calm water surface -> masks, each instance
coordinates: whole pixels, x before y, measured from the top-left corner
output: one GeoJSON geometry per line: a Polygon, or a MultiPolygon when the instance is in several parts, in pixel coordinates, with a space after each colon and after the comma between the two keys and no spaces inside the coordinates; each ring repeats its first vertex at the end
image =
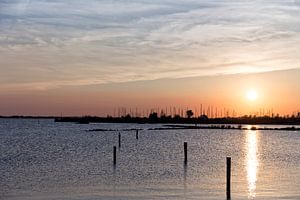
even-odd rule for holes
{"type": "Polygon", "coordinates": [[[146,129],[161,126],[159,125],[113,124],[96,124],[82,125],[70,123],[55,123],[51,120],[0,119],[0,199],[13,200],[41,199],[46,200],[67,200],[152,199],[225,199],[225,168],[226,156],[232,156],[232,199],[300,199],[300,132],[223,130],[184,130],[150,131],[146,129]],[[86,132],[86,130],[95,128],[107,128],[111,129],[134,128],[145,129],[140,132],[139,140],[135,140],[135,131],[122,132],[122,146],[117,151],[117,165],[113,168],[112,161],[112,151],[114,145],[118,146],[118,132],[86,132]],[[183,162],[183,145],[184,141],[188,142],[188,164],[185,168],[183,162]]]}

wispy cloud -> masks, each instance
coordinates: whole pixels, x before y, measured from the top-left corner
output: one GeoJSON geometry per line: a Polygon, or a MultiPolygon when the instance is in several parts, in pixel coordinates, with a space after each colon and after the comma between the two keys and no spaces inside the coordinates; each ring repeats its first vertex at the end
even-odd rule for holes
{"type": "Polygon", "coordinates": [[[57,87],[65,85],[83,85],[142,80],[150,80],[162,78],[172,78],[196,76],[209,76],[219,74],[250,73],[298,68],[300,63],[298,53],[300,45],[300,6],[298,1],[289,0],[285,1],[243,0],[207,0],[203,1],[189,0],[172,1],[168,0],[124,0],[120,1],[102,0],[75,0],[71,1],[63,0],[0,0],[0,83],[9,87],[24,87],[45,89],[51,87],[57,87]]]}

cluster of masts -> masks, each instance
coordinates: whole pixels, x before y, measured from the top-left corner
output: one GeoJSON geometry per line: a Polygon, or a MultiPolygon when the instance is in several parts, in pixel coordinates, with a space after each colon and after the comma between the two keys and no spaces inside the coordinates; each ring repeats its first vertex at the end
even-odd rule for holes
{"type": "Polygon", "coordinates": [[[187,111],[192,111],[193,113],[193,117],[199,117],[203,115],[205,115],[209,117],[210,118],[220,118],[232,116],[237,116],[236,110],[232,109],[227,109],[225,108],[221,109],[213,106],[209,106],[205,107],[201,105],[198,109],[198,107],[194,107],[193,109],[188,107],[169,107],[161,108],[157,107],[157,108],[144,109],[132,108],[120,107],[116,109],[114,109],[113,117],[124,117],[128,115],[132,117],[147,117],[151,114],[153,113],[157,113],[158,117],[167,116],[175,117],[178,116],[183,117],[187,117],[187,111]]]}
{"type": "MultiPolygon", "coordinates": [[[[149,115],[153,113],[157,113],[158,117],[167,116],[175,117],[178,116],[183,118],[187,116],[187,111],[192,111],[193,114],[192,117],[199,117],[204,115],[210,118],[219,118],[240,117],[245,116],[245,114],[239,113],[234,109],[221,108],[214,106],[203,106],[202,104],[198,107],[180,107],[172,106],[160,108],[160,107],[144,109],[134,108],[119,107],[114,109],[112,117],[124,117],[130,115],[130,117],[149,117],[149,115]]],[[[246,116],[267,117],[272,117],[270,118],[279,117],[286,117],[288,118],[294,116],[298,116],[300,112],[295,112],[289,115],[279,115],[274,113],[273,109],[268,109],[262,108],[258,110],[260,111],[252,112],[246,116]]]]}

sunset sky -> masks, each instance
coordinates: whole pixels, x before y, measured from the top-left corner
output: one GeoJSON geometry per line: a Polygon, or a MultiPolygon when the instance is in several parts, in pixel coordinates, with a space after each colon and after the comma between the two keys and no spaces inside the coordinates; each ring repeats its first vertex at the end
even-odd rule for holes
{"type": "Polygon", "coordinates": [[[193,108],[212,105],[219,108],[233,109],[239,114],[251,114],[262,109],[269,110],[273,109],[274,113],[289,114],[300,111],[300,1],[294,0],[175,0],[4,0],[0,0],[0,115],[12,115],[16,114],[31,115],[101,115],[112,114],[115,108],[121,107],[145,109],[172,106],[193,108]],[[254,99],[246,98],[249,91],[254,91],[258,96],[254,99]]]}

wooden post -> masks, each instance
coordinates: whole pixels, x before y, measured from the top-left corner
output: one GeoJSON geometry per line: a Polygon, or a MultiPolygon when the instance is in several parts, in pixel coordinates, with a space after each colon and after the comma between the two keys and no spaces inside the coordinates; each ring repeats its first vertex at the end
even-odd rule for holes
{"type": "Polygon", "coordinates": [[[140,139],[139,138],[139,131],[140,130],[136,129],[136,140],[140,139]]]}
{"type": "Polygon", "coordinates": [[[121,134],[119,132],[118,138],[119,148],[121,148],[121,134]]]}
{"type": "Polygon", "coordinates": [[[226,195],[228,200],[231,199],[231,157],[227,157],[226,160],[226,165],[227,171],[226,169],[227,173],[225,174],[227,174],[226,183],[226,195]]]}
{"type": "Polygon", "coordinates": [[[114,146],[113,149],[113,164],[116,165],[116,146],[114,146]]]}
{"type": "Polygon", "coordinates": [[[187,142],[184,142],[184,164],[187,165],[187,142]]]}

